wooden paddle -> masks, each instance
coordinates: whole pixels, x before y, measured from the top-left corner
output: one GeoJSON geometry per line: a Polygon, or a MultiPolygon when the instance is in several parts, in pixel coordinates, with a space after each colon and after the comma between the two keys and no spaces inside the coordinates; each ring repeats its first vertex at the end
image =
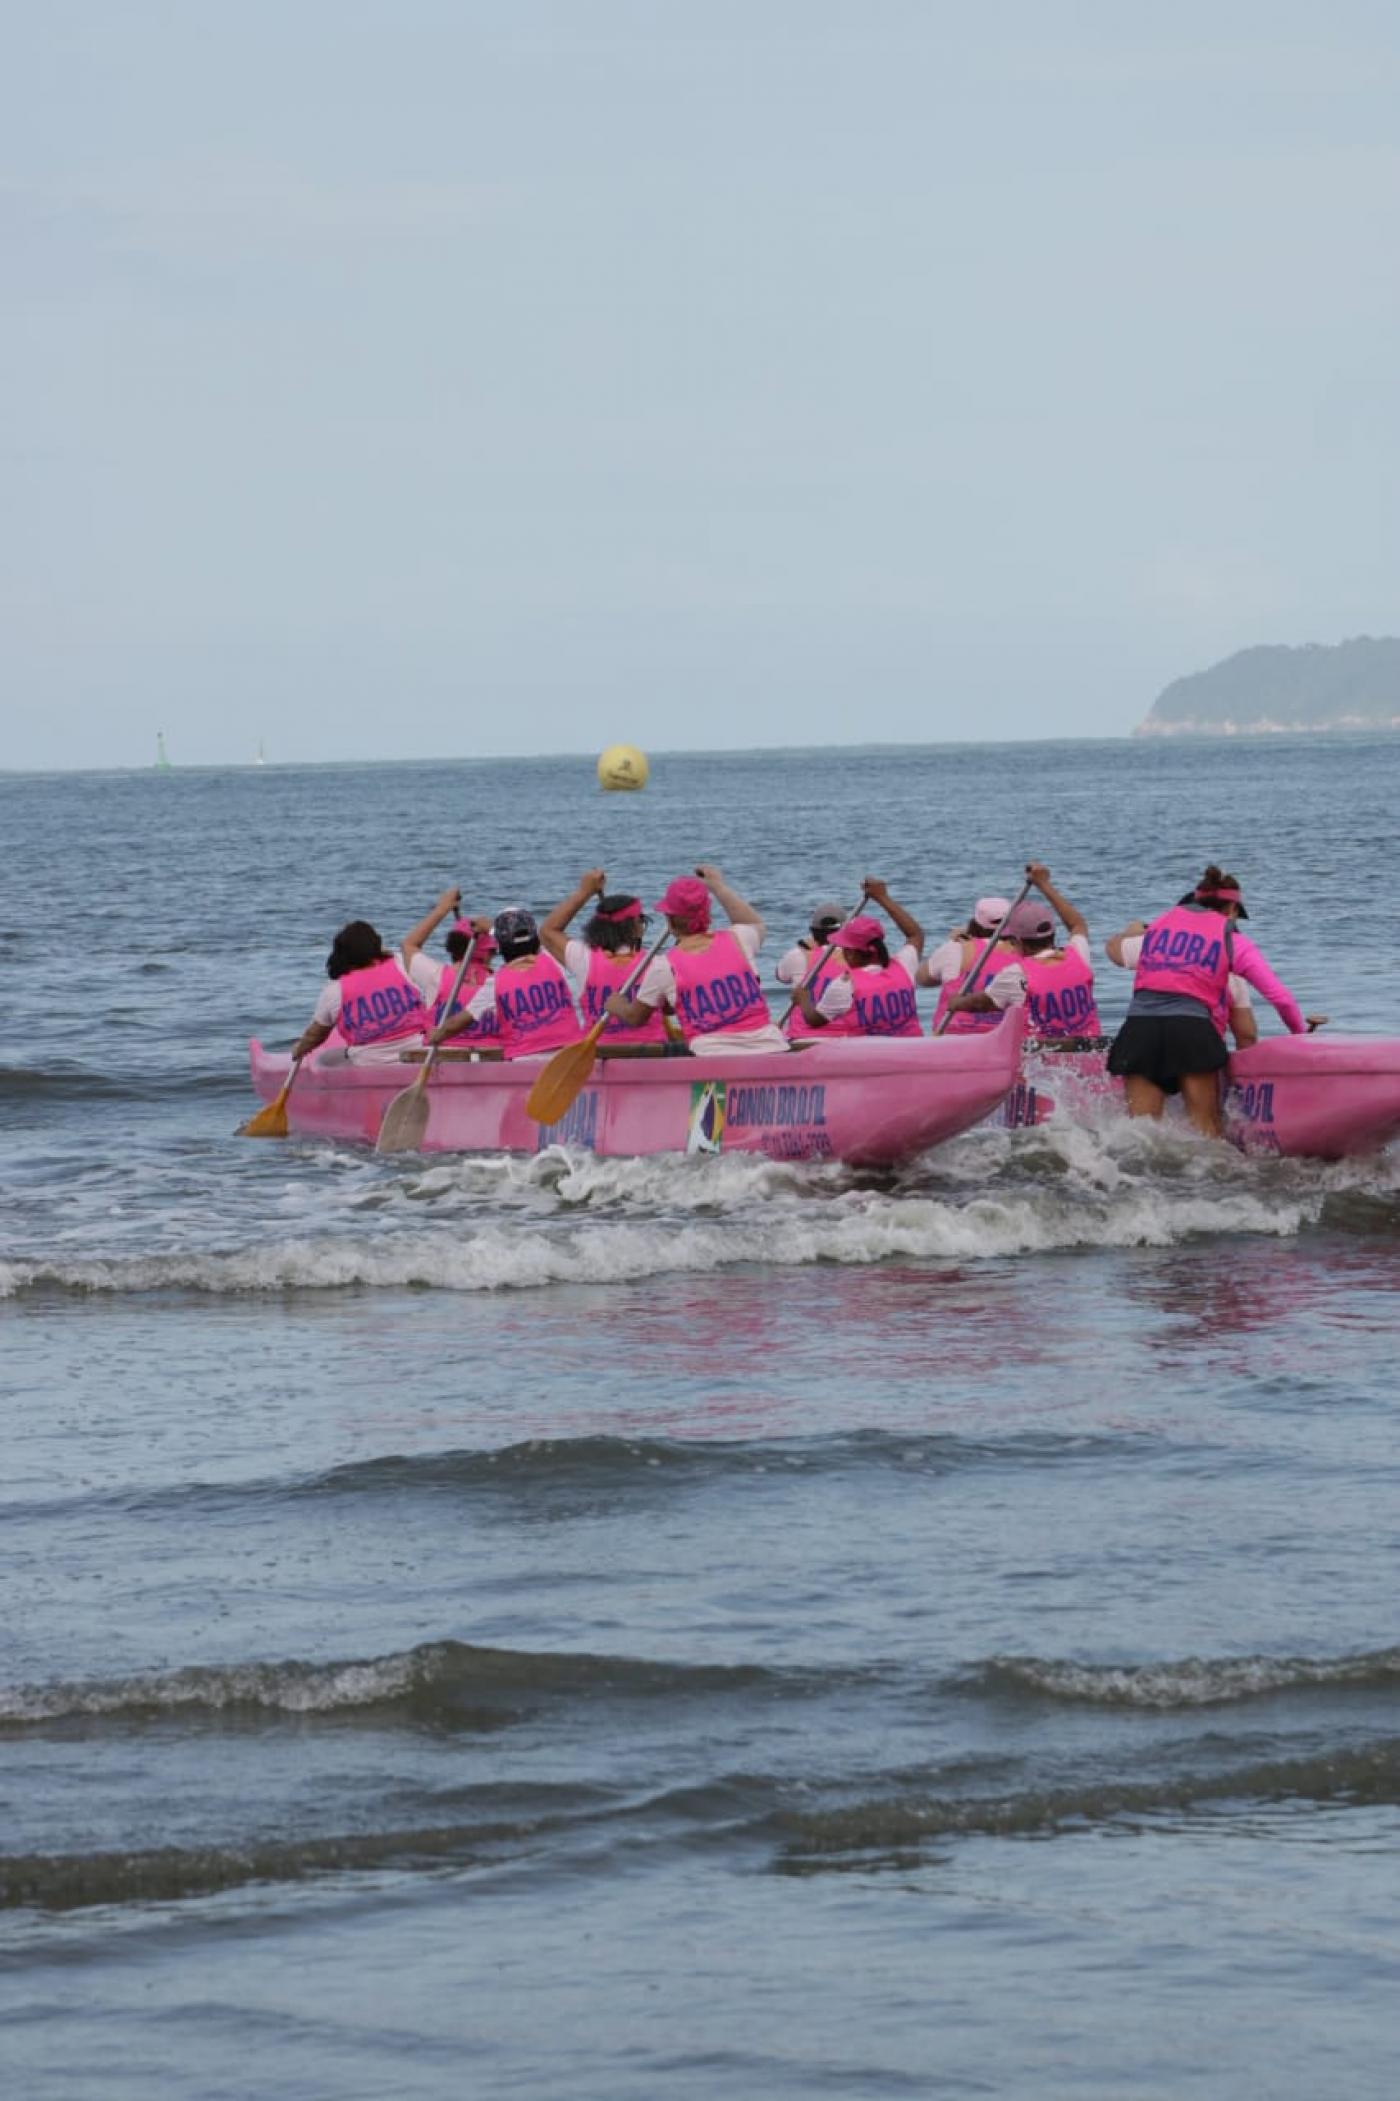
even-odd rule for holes
{"type": "Polygon", "coordinates": [[[236,1135],[259,1138],[285,1138],[289,1133],[289,1123],[286,1106],[291,1091],[301,1068],[302,1061],[299,1057],[293,1062],[287,1079],[274,1099],[238,1128],[236,1135]]]}
{"type": "MultiPolygon", "coordinates": [[[[440,1045],[430,1045],[423,1063],[413,1082],[390,1102],[385,1112],[376,1142],[376,1152],[381,1154],[420,1149],[426,1132],[430,1108],[425,1091],[440,1045]]],[[[469,941],[455,975],[444,1011],[444,1019],[452,1013],[473,952],[474,942],[469,941]]]]}
{"type": "MultiPolygon", "coordinates": [[[[1033,885],[1028,879],[987,941],[981,953],[959,988],[959,995],[971,993],[977,989],[977,982],[996,947],[1012,914],[1020,903],[1026,899],[1033,885]]],[[[954,1010],[950,1006],[933,1034],[939,1036],[946,1032],[953,1017],[954,1010]]]]}
{"type": "MultiPolygon", "coordinates": [[[[590,1077],[596,1058],[598,1041],[610,1017],[605,1013],[577,1043],[566,1045],[552,1056],[533,1085],[525,1103],[526,1113],[539,1124],[548,1125],[557,1122],[572,1104],[590,1077]]],[[[628,994],[670,937],[669,924],[649,951],[640,959],[621,987],[619,997],[628,994]]]]}

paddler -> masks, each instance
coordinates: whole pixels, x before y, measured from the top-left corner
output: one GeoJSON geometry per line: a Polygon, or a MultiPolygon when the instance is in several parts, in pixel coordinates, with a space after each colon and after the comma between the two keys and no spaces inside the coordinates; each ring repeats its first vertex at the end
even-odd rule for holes
{"type": "MultiPolygon", "coordinates": [[[[490,974],[490,959],[497,952],[489,918],[483,915],[458,918],[443,939],[448,960],[438,968],[435,990],[429,1005],[433,1027],[438,1025],[450,1014],[461,1012],[490,974]],[[465,957],[466,967],[458,987],[457,975],[465,957]]],[[[471,1032],[474,1042],[489,1036],[493,1043],[496,1039],[494,1012],[475,1024],[471,1032]]],[[[421,953],[412,934],[404,942],[404,959],[411,969],[415,955],[421,953]]]]}
{"type": "Polygon", "coordinates": [[[432,1031],[432,1043],[448,1041],[494,1014],[500,1048],[507,1060],[546,1055],[579,1040],[582,1035],[567,976],[554,957],[543,951],[535,917],[521,906],[498,913],[490,928],[501,960],[498,969],[480,985],[462,1012],[448,1017],[432,1031]]]}
{"type": "MultiPolygon", "coordinates": [[[[951,998],[978,964],[978,984],[1019,958],[1019,950],[1006,938],[999,939],[993,954],[982,961],[985,949],[1011,909],[1009,900],[994,895],[977,899],[965,929],[956,930],[917,968],[916,984],[940,987],[932,1022],[932,1033],[941,1031],[951,998]]],[[[980,1032],[995,1027],[998,1015],[981,1010],[957,1012],[948,1024],[948,1033],[980,1032]]]]}
{"type": "MultiPolygon", "coordinates": [[[[779,983],[794,988],[805,982],[815,998],[842,968],[839,954],[834,945],[834,935],[848,917],[847,912],[836,904],[828,902],[817,905],[811,915],[808,935],[800,938],[780,959],[775,967],[775,976],[779,983]]],[[[805,1025],[795,997],[782,1025],[786,1034],[800,1033],[805,1025]]]]}
{"type": "Polygon", "coordinates": [[[399,955],[386,951],[377,930],[367,921],[350,921],[337,932],[325,967],[328,981],[317,1001],[313,1016],[294,1047],[293,1060],[302,1058],[338,1034],[344,1047],[341,1053],[352,1064],[392,1062],[404,1051],[422,1046],[431,1023],[428,1007],[438,992],[439,968],[421,952],[442,920],[460,908],[460,889],[445,890],[431,911],[406,937],[399,955]]]}
{"type": "MultiPolygon", "coordinates": [[[[607,995],[621,990],[642,956],[648,920],[638,896],[630,891],[607,892],[604,869],[586,871],[573,892],[552,910],[540,927],[541,942],[569,976],[587,1027],[604,1018],[607,995]],[[590,899],[595,900],[594,911],[583,927],[583,939],[568,937],[568,926],[590,899]]],[[[655,1007],[639,1025],[631,1026],[612,1016],[607,1017],[599,1042],[600,1054],[629,1057],[665,1055],[668,1042],[663,1012],[655,1007]]]]}
{"type": "Polygon", "coordinates": [[[811,981],[798,987],[794,997],[802,1022],[796,1033],[826,1032],[835,1036],[918,1037],[921,1033],[916,1004],[915,977],[925,938],[921,924],[891,897],[885,881],[867,875],[862,886],[862,898],[881,907],[904,936],[903,945],[891,956],[880,922],[870,914],[858,914],[838,929],[832,942],[840,957],[839,967],[814,995],[811,981]]]}
{"type": "MultiPolygon", "coordinates": [[[[1249,1048],[1259,1040],[1259,1030],[1249,985],[1232,970],[1227,980],[1228,1034],[1235,1049],[1249,1048]]],[[[1141,953],[1142,937],[1147,931],[1147,923],[1135,919],[1119,934],[1108,937],[1104,948],[1110,962],[1134,971],[1141,953]]]]}
{"type": "Polygon", "coordinates": [[[1109,1051],[1108,1072],[1123,1078],[1130,1116],[1160,1118],[1168,1095],[1180,1092],[1191,1124],[1208,1136],[1223,1135],[1219,1075],[1229,1058],[1224,1036],[1230,1009],[1229,981],[1232,971],[1272,1003],[1291,1034],[1311,1032],[1325,1025],[1326,1015],[1303,1016],[1297,1001],[1238,923],[1248,917],[1239,880],[1211,863],[1195,887],[1139,935],[1132,927],[1110,940],[1109,951],[1134,967],[1134,988],[1126,1018],[1109,1051]]]}
{"type": "Polygon", "coordinates": [[[771,1019],[755,967],[765,930],[760,914],[726,883],[718,867],[701,863],[693,876],[674,878],[655,908],[666,916],[674,940],[670,949],[652,961],[631,998],[612,992],[605,1002],[606,1012],[634,1027],[669,1001],[691,1052],[734,1054],[788,1050],[787,1040],[771,1019]],[[711,898],[718,902],[730,923],[726,929],[711,929],[711,898]]]}
{"type": "Polygon", "coordinates": [[[1094,974],[1087,922],[1081,912],[1053,885],[1047,865],[1033,862],[1026,869],[1027,882],[1041,893],[1044,904],[1028,898],[1016,903],[1005,924],[1005,935],[1014,942],[1016,954],[989,977],[985,971],[975,991],[953,995],[948,1002],[954,1013],[971,1012],[998,1015],[1011,1006],[1027,1005],[1030,1036],[1063,1046],[1089,1047],[1100,1038],[1100,1024],[1094,996],[1094,974]],[[1054,908],[1068,935],[1062,946],[1056,946],[1054,908]]]}

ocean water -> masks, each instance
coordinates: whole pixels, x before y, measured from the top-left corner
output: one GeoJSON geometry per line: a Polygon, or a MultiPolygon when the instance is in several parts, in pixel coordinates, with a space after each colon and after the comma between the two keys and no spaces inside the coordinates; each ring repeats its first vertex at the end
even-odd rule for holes
{"type": "MultiPolygon", "coordinates": [[[[247,1036],[289,1042],[311,1011],[333,927],[361,913],[397,936],[455,879],[474,908],[551,903],[592,863],[649,896],[697,859],[715,859],[768,913],[771,961],[819,900],[882,874],[938,939],[978,892],[1012,889],[1028,854],[1042,855],[1101,936],[1166,904],[1211,857],[1245,878],[1256,938],[1304,1003],[1350,1028],[1400,1034],[1393,871],[1400,742],[1284,739],[1256,744],[1060,745],[663,757],[643,797],[602,797],[586,761],[0,778],[5,864],[0,939],[0,1569],[0,2067],[25,2101],[161,2097],[718,2096],[1392,2096],[1400,2050],[1400,1454],[1396,1371],[1400,1161],[1253,1162],[1167,1127],[977,1131],[890,1176],[744,1160],[377,1159],[345,1146],[244,1143],[247,1036]]],[[[1116,1019],[1126,986],[1105,964],[1101,1005],[1116,1019]]]]}

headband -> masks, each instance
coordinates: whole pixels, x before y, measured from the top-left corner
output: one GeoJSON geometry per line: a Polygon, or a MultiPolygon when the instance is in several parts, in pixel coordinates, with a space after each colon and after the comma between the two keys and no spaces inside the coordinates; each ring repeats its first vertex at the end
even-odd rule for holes
{"type": "Polygon", "coordinates": [[[1198,901],[1220,900],[1226,902],[1243,903],[1243,893],[1236,887],[1218,886],[1210,889],[1198,887],[1194,894],[1198,901]]]}
{"type": "Polygon", "coordinates": [[[600,908],[595,912],[595,917],[608,923],[620,923],[644,916],[640,900],[634,897],[622,905],[606,912],[600,908]]]}

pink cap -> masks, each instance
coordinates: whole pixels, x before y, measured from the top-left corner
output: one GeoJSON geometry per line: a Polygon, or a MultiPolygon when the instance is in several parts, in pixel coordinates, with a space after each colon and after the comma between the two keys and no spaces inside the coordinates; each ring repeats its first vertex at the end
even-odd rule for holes
{"type": "Polygon", "coordinates": [[[1019,940],[1039,940],[1054,935],[1055,919],[1044,905],[1025,900],[1016,904],[1010,913],[1005,929],[1007,936],[1019,940]]]}
{"type": "Polygon", "coordinates": [[[833,945],[846,949],[859,950],[870,948],[884,940],[884,931],[880,922],[870,915],[858,915],[839,928],[833,938],[833,945]]]}
{"type": "Polygon", "coordinates": [[[973,917],[976,924],[990,931],[996,928],[1010,911],[1010,900],[996,896],[989,896],[977,900],[974,908],[973,917]]]}
{"type": "Polygon", "coordinates": [[[696,877],[682,876],[672,880],[654,909],[681,923],[690,931],[704,931],[710,920],[710,894],[705,884],[696,877]]]}
{"type": "Polygon", "coordinates": [[[475,944],[478,954],[495,952],[496,943],[492,934],[488,931],[482,933],[477,931],[472,920],[468,918],[458,918],[453,924],[451,931],[471,937],[475,944]]]}

